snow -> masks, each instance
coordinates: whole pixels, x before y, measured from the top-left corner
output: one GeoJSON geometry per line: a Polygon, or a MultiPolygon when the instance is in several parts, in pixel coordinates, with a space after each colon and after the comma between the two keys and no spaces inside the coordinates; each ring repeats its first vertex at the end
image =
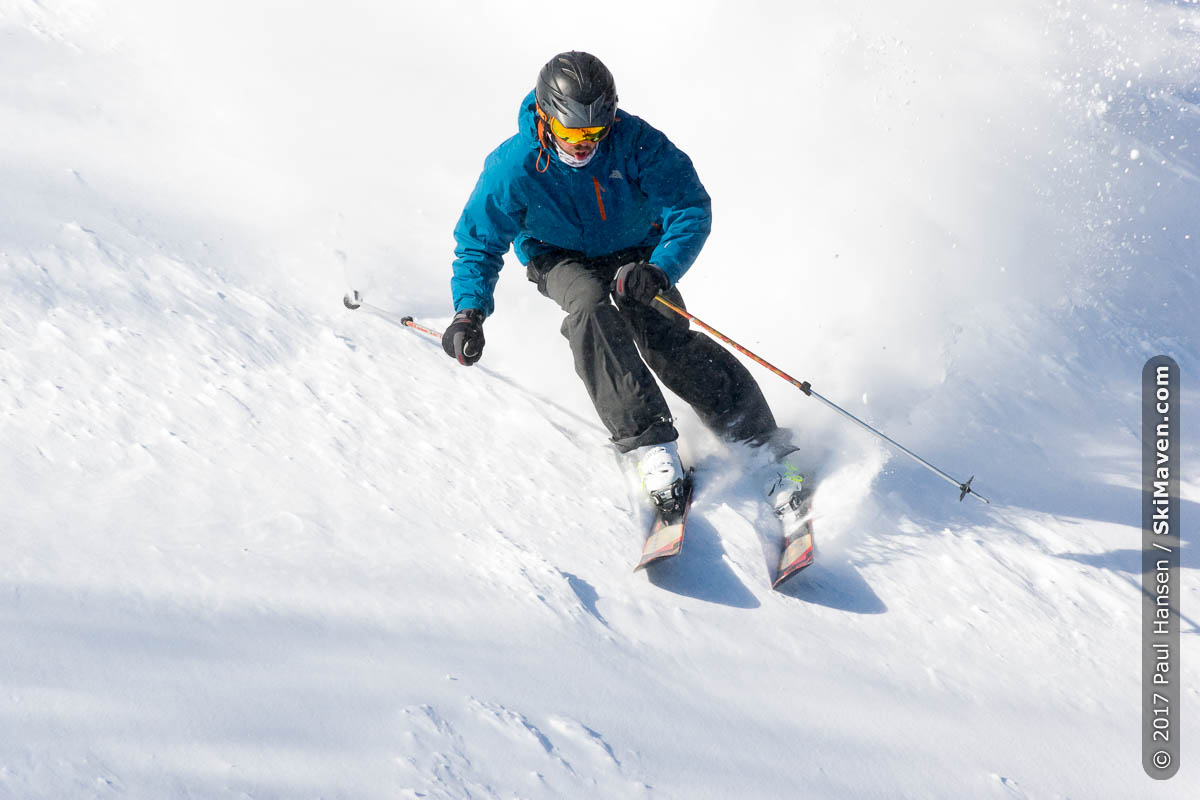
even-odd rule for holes
{"type": "Polygon", "coordinates": [[[0,0],[0,532],[0,798],[1196,797],[1198,562],[1183,550],[1183,767],[1169,783],[1145,776],[1140,755],[1140,374],[1147,358],[1165,352],[1183,367],[1183,519],[1198,513],[1197,384],[1200,8],[1194,3],[873,3],[606,4],[576,13],[532,3],[392,4],[0,0]],[[623,106],[661,127],[691,155],[714,198],[715,233],[682,287],[691,311],[955,476],[970,477],[994,505],[956,501],[955,489],[762,370],[762,388],[820,476],[817,563],[778,593],[769,589],[774,549],[743,452],[720,445],[677,401],[685,455],[701,476],[684,554],[652,573],[632,573],[640,542],[626,483],[571,367],[556,312],[513,263],[503,274],[482,364],[462,370],[430,339],[396,324],[407,313],[435,329],[449,321],[450,232],[487,151],[512,131],[518,103],[547,57],[568,47],[595,51],[616,73],[623,106]],[[340,300],[353,287],[371,304],[351,313],[340,300]]]}

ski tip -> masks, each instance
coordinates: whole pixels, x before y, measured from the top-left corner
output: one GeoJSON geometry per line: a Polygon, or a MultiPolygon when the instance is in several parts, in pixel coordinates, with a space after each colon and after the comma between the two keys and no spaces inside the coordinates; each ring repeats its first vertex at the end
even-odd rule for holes
{"type": "Polygon", "coordinates": [[[811,523],[803,531],[790,537],[785,541],[776,576],[772,584],[772,589],[778,589],[781,585],[792,577],[808,567],[814,562],[815,554],[815,548],[811,523]]]}
{"type": "Polygon", "coordinates": [[[811,562],[808,564],[790,569],[787,571],[781,572],[772,583],[772,589],[778,590],[786,583],[805,569],[811,562]]]}
{"type": "Polygon", "coordinates": [[[353,310],[360,308],[362,303],[362,295],[356,290],[351,290],[351,292],[346,293],[343,298],[343,302],[346,308],[353,310]]]}
{"type": "Polygon", "coordinates": [[[676,555],[681,551],[681,542],[679,544],[665,551],[645,555],[634,568],[635,573],[657,563],[667,560],[676,555]]]}

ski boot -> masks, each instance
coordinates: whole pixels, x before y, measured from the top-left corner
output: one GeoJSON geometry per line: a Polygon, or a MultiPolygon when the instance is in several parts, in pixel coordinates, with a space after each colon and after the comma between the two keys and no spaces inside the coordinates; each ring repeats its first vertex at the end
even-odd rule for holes
{"type": "Polygon", "coordinates": [[[805,477],[795,463],[792,457],[797,451],[792,451],[761,470],[760,475],[765,499],[782,525],[785,535],[791,534],[799,530],[807,520],[809,514],[812,489],[805,477]]]}
{"type": "Polygon", "coordinates": [[[812,522],[812,507],[813,485],[795,464],[793,450],[777,456],[777,460],[762,469],[759,473],[765,498],[779,521],[782,537],[779,565],[772,584],[777,589],[786,581],[813,563],[815,555],[812,522]]]}
{"type": "Polygon", "coordinates": [[[646,446],[636,450],[638,473],[642,487],[649,495],[656,508],[667,518],[680,513],[686,494],[685,487],[685,473],[679,456],[676,442],[671,442],[646,446]]]}

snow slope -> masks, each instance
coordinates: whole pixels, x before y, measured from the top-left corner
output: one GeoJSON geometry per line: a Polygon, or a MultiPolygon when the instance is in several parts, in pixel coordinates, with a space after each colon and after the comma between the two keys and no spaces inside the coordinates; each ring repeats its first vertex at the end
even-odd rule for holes
{"type": "MultiPolygon", "coordinates": [[[[1147,357],[1166,352],[1182,365],[1187,410],[1196,406],[1200,177],[1200,10],[1195,3],[1015,2],[986,7],[936,0],[883,9],[872,3],[608,4],[583,11],[535,4],[230,3],[196,4],[0,1],[0,531],[0,798],[1189,797],[1196,795],[1198,560],[1184,548],[1184,764],[1172,782],[1154,783],[1141,770],[1139,730],[1139,376],[1147,357]],[[624,105],[660,126],[691,155],[715,200],[716,230],[683,288],[693,311],[953,474],[975,480],[994,505],[955,502],[954,490],[764,372],[763,388],[820,475],[819,562],[780,593],[768,589],[774,544],[745,474],[745,453],[727,451],[679,407],[685,449],[702,476],[685,554],[652,574],[630,572],[640,544],[625,483],[572,371],[555,312],[514,267],[504,273],[481,367],[457,369],[432,341],[394,324],[405,313],[438,328],[447,321],[451,229],[486,152],[512,131],[517,104],[546,57],[570,47],[593,50],[614,69],[624,105]],[[393,316],[341,307],[350,285],[393,316]]],[[[1183,518],[1197,514],[1200,425],[1184,413],[1183,518]]]]}

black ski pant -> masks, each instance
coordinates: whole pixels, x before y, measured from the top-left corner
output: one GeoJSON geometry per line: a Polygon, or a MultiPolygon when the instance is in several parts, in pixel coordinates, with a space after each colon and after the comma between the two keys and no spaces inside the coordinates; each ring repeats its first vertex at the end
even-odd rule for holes
{"type": "MultiPolygon", "coordinates": [[[[618,450],[627,452],[641,446],[670,442],[678,438],[666,400],[654,378],[692,406],[705,425],[726,440],[762,444],[777,431],[776,422],[757,383],[738,359],[710,338],[691,329],[687,320],[659,303],[644,304],[619,300],[609,292],[617,269],[624,264],[646,260],[650,250],[637,248],[591,259],[565,249],[537,257],[528,267],[528,277],[567,313],[560,331],[570,343],[576,371],[618,450]]],[[[677,287],[664,292],[663,297],[682,307],[683,301],[677,287]]]]}

